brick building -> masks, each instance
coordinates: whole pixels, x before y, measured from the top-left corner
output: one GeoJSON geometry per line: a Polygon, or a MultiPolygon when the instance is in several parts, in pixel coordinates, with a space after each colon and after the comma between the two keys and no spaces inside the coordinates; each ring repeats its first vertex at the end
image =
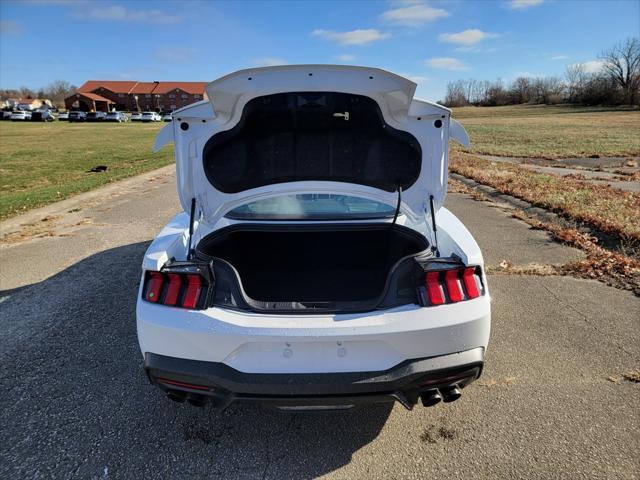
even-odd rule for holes
{"type": "Polygon", "coordinates": [[[77,89],[76,93],[64,99],[67,110],[100,111],[109,111],[115,109],[119,111],[172,111],[206,98],[205,87],[208,82],[148,82],[126,81],[109,81],[89,80],[77,89]]]}

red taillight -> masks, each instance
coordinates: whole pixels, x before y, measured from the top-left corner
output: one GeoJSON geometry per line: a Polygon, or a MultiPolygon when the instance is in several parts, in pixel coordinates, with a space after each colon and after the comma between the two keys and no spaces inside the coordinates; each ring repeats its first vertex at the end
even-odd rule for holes
{"type": "Polygon", "coordinates": [[[475,267],[470,267],[465,269],[464,270],[462,276],[466,292],[468,297],[472,299],[480,296],[480,293],[476,279],[475,272],[475,267]]]}
{"type": "Polygon", "coordinates": [[[477,272],[478,267],[466,267],[440,271],[430,271],[426,273],[425,279],[425,283],[429,306],[435,306],[450,303],[455,303],[476,298],[482,295],[482,285],[481,280],[477,272]]]}
{"type": "Polygon", "coordinates": [[[201,289],[201,277],[198,275],[187,275],[187,286],[182,307],[188,308],[195,308],[200,295],[201,289]]]}
{"type": "Polygon", "coordinates": [[[426,275],[426,286],[429,300],[432,305],[440,305],[444,303],[444,296],[442,287],[439,280],[440,272],[428,272],[426,275]]]}
{"type": "Polygon", "coordinates": [[[445,272],[445,282],[446,286],[451,302],[457,302],[462,301],[464,297],[461,286],[458,276],[459,274],[459,270],[450,270],[445,272]]]}
{"type": "Polygon", "coordinates": [[[176,305],[179,296],[181,284],[181,278],[179,274],[167,274],[169,281],[167,291],[163,303],[166,305],[176,305]]]}
{"type": "Polygon", "coordinates": [[[153,271],[148,271],[145,277],[145,285],[143,291],[143,298],[150,302],[170,306],[182,307],[191,309],[202,308],[200,300],[207,288],[208,284],[207,280],[198,274],[186,273],[165,273],[153,271]]]}
{"type": "Polygon", "coordinates": [[[163,285],[164,280],[162,274],[159,272],[151,272],[148,282],[146,292],[146,299],[150,302],[157,303],[159,300],[163,285]]]}

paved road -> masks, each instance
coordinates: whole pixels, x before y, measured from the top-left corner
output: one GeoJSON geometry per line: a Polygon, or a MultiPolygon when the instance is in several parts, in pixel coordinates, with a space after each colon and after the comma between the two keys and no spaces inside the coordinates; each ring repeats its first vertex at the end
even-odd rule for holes
{"type": "MultiPolygon", "coordinates": [[[[140,262],[147,243],[178,207],[171,172],[166,169],[0,225],[6,244],[0,247],[0,365],[0,429],[0,479],[35,478],[173,478],[451,478],[628,479],[640,477],[640,384],[607,381],[609,375],[640,367],[640,301],[631,294],[593,282],[568,278],[492,275],[489,280],[492,293],[494,321],[485,374],[457,403],[407,412],[401,407],[380,406],[340,412],[288,413],[237,405],[223,413],[168,402],[143,376],[136,337],[134,309],[140,262]],[[15,229],[41,237],[28,240],[15,229]]],[[[561,263],[582,256],[578,251],[553,243],[544,232],[534,231],[494,206],[452,193],[447,205],[465,221],[480,243],[489,263],[561,263]]]]}

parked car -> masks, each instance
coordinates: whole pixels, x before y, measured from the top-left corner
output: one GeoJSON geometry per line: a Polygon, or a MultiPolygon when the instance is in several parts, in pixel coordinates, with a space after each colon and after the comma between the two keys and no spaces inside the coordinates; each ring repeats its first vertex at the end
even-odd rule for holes
{"type": "Polygon", "coordinates": [[[10,118],[13,112],[13,110],[9,109],[5,110],[2,110],[0,116],[0,120],[10,120],[10,118]]]}
{"type": "Polygon", "coordinates": [[[16,110],[14,111],[13,111],[10,117],[11,122],[12,121],[26,121],[31,120],[32,116],[32,112],[27,110],[16,110]]]}
{"type": "Polygon", "coordinates": [[[106,117],[107,113],[100,111],[96,111],[94,112],[90,112],[86,114],[86,119],[84,119],[88,122],[94,122],[103,121],[106,117]]]}
{"type": "Polygon", "coordinates": [[[40,121],[49,122],[54,121],[57,119],[56,118],[53,114],[53,113],[48,110],[43,110],[41,111],[35,111],[32,113],[31,120],[34,121],[40,121]]]}
{"type": "Polygon", "coordinates": [[[167,122],[171,122],[172,120],[172,112],[165,112],[162,116],[162,121],[167,122]]]}
{"type": "Polygon", "coordinates": [[[58,120],[61,121],[68,121],[69,119],[69,112],[61,112],[58,116],[58,120]]]}
{"type": "Polygon", "coordinates": [[[156,112],[152,112],[148,111],[149,112],[143,112],[141,117],[141,121],[146,122],[151,122],[149,121],[157,122],[161,121],[161,119],[160,115],[156,112]]]}
{"type": "Polygon", "coordinates": [[[70,111],[68,117],[68,121],[71,122],[84,122],[86,119],[86,113],[81,111],[70,111]]]}
{"type": "Polygon", "coordinates": [[[362,67],[294,65],[243,70],[208,84],[209,102],[190,105],[175,113],[183,119],[166,125],[157,136],[155,149],[175,140],[179,198],[184,211],[172,219],[146,251],[137,303],[137,332],[148,378],[172,400],[200,405],[207,400],[222,408],[236,401],[262,402],[285,410],[343,408],[366,402],[398,401],[410,410],[419,400],[426,406],[453,401],[481,374],[490,331],[490,299],[481,249],[460,220],[445,208],[449,138],[468,146],[468,134],[443,105],[414,99],[415,83],[383,70],[362,67]]]}
{"type": "Polygon", "coordinates": [[[130,120],[133,121],[141,121],[142,119],[142,113],[138,112],[133,112],[131,115],[130,120]]]}
{"type": "Polygon", "coordinates": [[[115,122],[123,123],[124,122],[128,121],[128,117],[122,112],[114,111],[116,112],[111,112],[107,113],[105,119],[104,117],[104,121],[115,122]]]}

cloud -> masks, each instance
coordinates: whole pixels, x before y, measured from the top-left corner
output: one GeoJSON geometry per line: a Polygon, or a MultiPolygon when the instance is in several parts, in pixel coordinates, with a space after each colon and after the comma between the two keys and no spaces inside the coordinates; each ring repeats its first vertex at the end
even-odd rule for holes
{"type": "Polygon", "coordinates": [[[441,42],[469,46],[474,45],[489,38],[495,38],[499,34],[484,32],[478,29],[468,29],[463,31],[455,33],[446,33],[439,35],[439,41],[441,42]]]}
{"type": "Polygon", "coordinates": [[[606,62],[599,60],[592,60],[590,61],[582,62],[570,64],[568,67],[573,68],[577,67],[581,67],[585,73],[596,73],[602,70],[606,62]]]}
{"type": "Polygon", "coordinates": [[[427,82],[428,78],[424,76],[418,75],[414,75],[409,73],[403,72],[397,72],[398,75],[408,79],[417,84],[421,84],[427,82]]]}
{"type": "Polygon", "coordinates": [[[517,10],[522,10],[537,6],[543,3],[544,0],[510,0],[507,5],[510,9],[517,10]]]}
{"type": "Polygon", "coordinates": [[[171,24],[180,22],[183,17],[155,9],[134,10],[120,5],[106,5],[104,6],[94,6],[81,9],[75,12],[74,16],[79,19],[102,21],[133,22],[138,22],[160,24],[171,24]]]}
{"type": "Polygon", "coordinates": [[[18,22],[2,20],[0,23],[0,35],[16,35],[21,34],[23,30],[21,25],[18,22]]]}
{"type": "Polygon", "coordinates": [[[320,29],[316,29],[310,34],[313,36],[323,38],[327,40],[332,41],[341,45],[364,45],[391,37],[390,33],[381,32],[376,29],[359,29],[343,32],[338,32],[320,29]]]}
{"type": "Polygon", "coordinates": [[[569,59],[571,57],[569,57],[565,55],[556,55],[551,57],[551,60],[556,61],[569,59]]]}
{"type": "Polygon", "coordinates": [[[261,57],[253,60],[252,63],[254,66],[258,66],[262,67],[271,66],[286,65],[290,63],[282,58],[274,57],[261,57]]]}
{"type": "Polygon", "coordinates": [[[337,60],[343,62],[351,62],[355,60],[356,60],[357,57],[355,55],[351,54],[341,54],[336,57],[337,60]]]}
{"type": "Polygon", "coordinates": [[[156,50],[153,55],[158,60],[163,62],[176,63],[184,62],[192,58],[195,52],[195,50],[191,48],[175,47],[165,47],[156,50]]]}
{"type": "Polygon", "coordinates": [[[418,27],[423,25],[428,22],[433,21],[439,18],[448,16],[449,14],[446,10],[432,7],[422,2],[415,2],[408,5],[397,8],[393,8],[382,13],[379,18],[384,22],[391,24],[412,27],[418,27]]]}
{"type": "Polygon", "coordinates": [[[440,57],[438,58],[432,58],[425,61],[426,65],[436,69],[449,70],[465,70],[470,68],[458,59],[449,57],[440,57]]]}

